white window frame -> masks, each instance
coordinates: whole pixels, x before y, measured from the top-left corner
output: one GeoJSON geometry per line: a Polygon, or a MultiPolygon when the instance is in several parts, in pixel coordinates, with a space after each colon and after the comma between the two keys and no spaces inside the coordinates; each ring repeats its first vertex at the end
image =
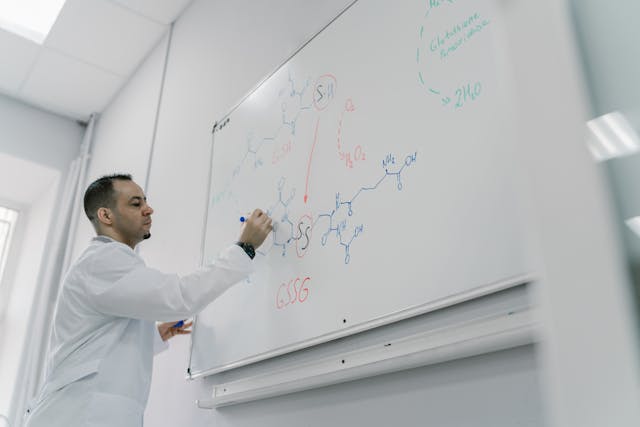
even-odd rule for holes
{"type": "Polygon", "coordinates": [[[17,257],[19,250],[19,238],[22,234],[22,225],[25,213],[21,206],[17,205],[6,200],[0,199],[0,208],[5,208],[16,212],[17,216],[11,227],[8,237],[5,243],[5,248],[1,249],[0,254],[0,323],[4,318],[12,291],[15,275],[15,271],[17,267],[17,257]]]}

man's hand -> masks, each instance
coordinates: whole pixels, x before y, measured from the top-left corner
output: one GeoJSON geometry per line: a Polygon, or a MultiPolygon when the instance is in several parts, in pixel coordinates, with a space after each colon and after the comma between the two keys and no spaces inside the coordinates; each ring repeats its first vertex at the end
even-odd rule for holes
{"type": "Polygon", "coordinates": [[[159,333],[163,341],[166,341],[171,338],[177,335],[190,334],[191,330],[187,329],[192,326],[193,322],[188,322],[179,327],[172,327],[179,321],[175,321],[169,322],[160,323],[157,325],[159,333]]]}
{"type": "Polygon", "coordinates": [[[272,219],[265,213],[259,209],[255,209],[243,224],[238,242],[249,243],[256,249],[262,244],[272,229],[272,219]]]}

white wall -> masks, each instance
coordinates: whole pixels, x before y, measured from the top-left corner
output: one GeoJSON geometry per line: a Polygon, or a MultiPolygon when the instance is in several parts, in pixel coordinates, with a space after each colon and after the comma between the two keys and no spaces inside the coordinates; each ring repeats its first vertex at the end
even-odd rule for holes
{"type": "Polygon", "coordinates": [[[55,213],[59,187],[71,162],[77,156],[85,126],[65,118],[33,108],[4,96],[0,96],[0,180],[0,200],[20,210],[19,225],[7,265],[7,280],[2,283],[0,307],[5,308],[4,316],[0,320],[0,327],[3,331],[0,337],[0,412],[7,414],[15,382],[20,381],[19,370],[23,349],[28,332],[27,327],[32,300],[37,290],[39,268],[46,246],[50,223],[55,213]]]}
{"type": "Polygon", "coordinates": [[[0,151],[7,154],[60,170],[65,170],[69,165],[71,160],[77,156],[82,136],[84,132],[84,125],[80,124],[73,120],[34,108],[8,97],[0,95],[0,151]]]}
{"type": "MultiPolygon", "coordinates": [[[[116,173],[129,173],[143,187],[147,173],[160,91],[162,73],[168,39],[168,35],[161,39],[136,72],[99,118],[95,130],[92,154],[88,167],[84,189],[94,180],[104,175],[116,173]]],[[[83,213],[78,221],[72,259],[76,258],[85,248],[95,233],[90,223],[83,213]]]]}
{"type": "MultiPolygon", "coordinates": [[[[340,385],[323,388],[280,398],[223,408],[211,414],[211,421],[206,425],[219,427],[262,426],[349,427],[354,426],[433,426],[462,427],[501,426],[536,427],[544,425],[537,375],[537,365],[532,347],[522,347],[512,350],[370,378],[340,385]]],[[[150,424],[156,426],[171,424],[150,424]]]]}

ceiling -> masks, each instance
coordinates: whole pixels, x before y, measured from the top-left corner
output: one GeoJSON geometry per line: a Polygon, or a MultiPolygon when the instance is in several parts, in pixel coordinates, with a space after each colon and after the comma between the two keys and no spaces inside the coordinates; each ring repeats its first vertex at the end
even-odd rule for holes
{"type": "Polygon", "coordinates": [[[67,0],[48,36],[42,46],[0,28],[0,55],[3,63],[0,69],[0,93],[46,110],[72,118],[85,121],[92,112],[101,112],[168,30],[170,25],[193,0],[67,0]]]}

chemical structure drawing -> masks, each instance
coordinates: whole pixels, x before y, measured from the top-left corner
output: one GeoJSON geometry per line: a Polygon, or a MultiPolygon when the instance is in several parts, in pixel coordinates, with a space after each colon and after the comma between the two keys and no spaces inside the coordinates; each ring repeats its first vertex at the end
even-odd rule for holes
{"type": "MultiPolygon", "coordinates": [[[[346,98],[338,108],[329,108],[337,96],[338,79],[333,74],[327,73],[321,75],[311,84],[312,79],[307,77],[300,82],[289,72],[286,82],[273,94],[278,96],[274,104],[280,108],[272,117],[278,121],[272,132],[262,133],[256,131],[265,125],[258,125],[245,133],[244,148],[227,178],[227,185],[211,197],[211,207],[223,201],[239,212],[244,212],[234,190],[239,190],[249,177],[246,172],[254,171],[260,175],[250,175],[259,179],[276,179],[276,193],[272,203],[264,203],[266,212],[273,220],[273,232],[257,252],[263,258],[273,253],[285,258],[289,255],[304,258],[315,245],[325,247],[333,243],[344,251],[344,264],[350,264],[352,253],[352,244],[365,230],[365,222],[354,222],[354,211],[363,193],[377,191],[384,181],[395,180],[395,187],[399,192],[403,187],[403,172],[417,161],[417,152],[408,155],[397,164],[395,154],[387,154],[382,160],[383,174],[372,184],[357,188],[351,197],[346,198],[339,192],[335,193],[335,204],[329,200],[321,202],[320,194],[312,197],[314,201],[310,203],[310,182],[322,182],[316,177],[311,179],[313,171],[319,172],[324,166],[314,158],[329,160],[328,154],[333,150],[336,161],[348,170],[353,170],[355,164],[365,161],[368,155],[361,145],[352,143],[344,131],[345,117],[353,117],[356,106],[351,98],[346,98]],[[328,134],[336,136],[335,145],[325,145],[321,140],[326,138],[318,132],[322,116],[337,127],[328,134]],[[299,177],[294,181],[280,174],[306,162],[305,177],[299,177]],[[321,204],[330,202],[331,209],[322,209],[321,204]],[[266,157],[271,147],[271,158],[266,157]]],[[[349,124],[348,128],[353,132],[353,120],[346,120],[349,124]]],[[[358,212],[366,215],[366,210],[360,206],[358,212]]],[[[322,193],[328,195],[325,188],[322,193]]]]}
{"type": "MultiPolygon", "coordinates": [[[[307,163],[307,170],[305,192],[305,204],[309,196],[309,185],[314,149],[318,140],[318,129],[320,122],[319,114],[326,114],[325,110],[336,97],[337,85],[337,78],[331,74],[324,74],[317,77],[312,87],[311,78],[307,77],[300,85],[290,72],[287,76],[287,82],[277,92],[277,103],[279,103],[279,122],[272,132],[264,136],[259,136],[255,130],[247,131],[245,138],[245,147],[225,186],[218,187],[210,199],[210,207],[229,199],[238,205],[233,192],[235,180],[248,168],[257,170],[269,164],[273,166],[278,164],[290,157],[298,144],[298,124],[304,113],[315,110],[317,116],[314,137],[307,163]],[[271,157],[270,162],[264,160],[267,147],[271,147],[271,157]]],[[[361,146],[357,144],[353,154],[349,152],[340,152],[340,146],[338,155],[346,162],[347,167],[352,167],[354,161],[361,161],[365,160],[365,154],[361,146]]],[[[353,102],[349,98],[339,124],[338,139],[342,126],[342,117],[345,113],[354,111],[353,102]]],[[[228,117],[221,125],[213,128],[220,130],[230,122],[228,117]]]]}
{"type": "Polygon", "coordinates": [[[330,235],[334,232],[337,239],[338,244],[344,248],[345,254],[344,263],[349,264],[351,257],[350,252],[351,244],[364,230],[364,224],[359,224],[353,228],[350,235],[344,238],[344,234],[347,229],[347,220],[342,220],[334,225],[334,216],[343,206],[347,209],[347,213],[349,217],[353,215],[353,205],[363,192],[376,190],[388,177],[396,177],[396,190],[401,191],[403,187],[402,180],[402,173],[404,169],[414,164],[417,160],[417,151],[406,156],[403,162],[398,169],[390,172],[389,167],[396,164],[395,157],[393,154],[388,154],[382,163],[385,172],[377,182],[373,185],[362,187],[348,200],[343,200],[340,193],[336,193],[336,200],[335,207],[331,212],[319,214],[316,221],[322,218],[329,218],[329,223],[328,228],[322,235],[321,244],[325,246],[330,235]]]}
{"type": "MultiPolygon", "coordinates": [[[[307,77],[299,88],[293,76],[288,73],[287,84],[277,92],[280,103],[280,121],[275,130],[266,136],[257,136],[255,131],[249,131],[245,138],[246,149],[237,164],[233,169],[231,180],[221,193],[228,189],[247,164],[254,169],[259,169],[265,165],[263,154],[263,149],[268,146],[272,146],[272,153],[271,164],[277,164],[290,153],[294,148],[297,135],[297,126],[302,114],[311,110],[318,112],[324,111],[335,97],[337,89],[337,78],[331,74],[323,74],[316,79],[313,88],[313,92],[309,91],[311,79],[307,77]]],[[[357,147],[353,158],[364,159],[364,154],[361,147],[357,147]]],[[[352,104],[349,99],[346,111],[353,111],[352,104]]],[[[220,197],[212,197],[211,203],[215,203],[220,197]]],[[[351,157],[346,160],[352,162],[351,157]]]]}
{"type": "Polygon", "coordinates": [[[330,236],[334,235],[336,239],[336,244],[344,249],[344,263],[349,264],[351,257],[351,245],[364,231],[365,227],[364,223],[359,223],[351,228],[348,219],[354,215],[354,205],[363,193],[379,189],[380,185],[386,180],[395,178],[397,191],[401,191],[403,187],[402,175],[405,169],[413,165],[417,160],[417,151],[407,155],[399,164],[394,154],[387,154],[381,163],[385,173],[372,185],[360,187],[350,199],[343,199],[342,195],[338,192],[335,197],[335,206],[329,211],[314,215],[307,213],[303,215],[296,221],[291,220],[290,206],[295,199],[296,192],[294,187],[285,195],[286,178],[281,177],[277,185],[278,199],[266,212],[274,221],[274,229],[272,233],[272,245],[265,250],[261,250],[257,252],[265,257],[274,247],[278,249],[282,257],[286,256],[289,248],[292,244],[296,245],[296,255],[300,258],[304,257],[310,249],[313,229],[319,228],[319,222],[327,222],[320,239],[321,246],[327,246],[330,236]],[[338,219],[338,215],[346,210],[346,219],[338,219]]]}
{"type": "MultiPolygon", "coordinates": [[[[313,109],[310,98],[310,78],[307,78],[298,88],[296,80],[289,73],[286,84],[276,93],[280,104],[280,122],[273,131],[266,136],[258,136],[254,130],[247,132],[245,139],[246,148],[234,168],[230,178],[226,184],[210,198],[210,202],[212,206],[217,204],[226,198],[232,197],[232,188],[235,180],[247,166],[255,170],[265,166],[264,152],[267,147],[272,147],[272,156],[269,164],[277,164],[294,149],[297,133],[297,125],[302,114],[313,109]]],[[[216,128],[220,130],[221,126],[216,128]]]]}
{"type": "Polygon", "coordinates": [[[291,244],[295,244],[297,256],[301,258],[305,255],[310,243],[311,236],[312,218],[311,214],[304,214],[295,222],[290,218],[291,204],[294,200],[296,193],[296,189],[292,188],[288,191],[288,195],[284,195],[286,182],[286,177],[281,177],[278,182],[277,186],[278,192],[278,200],[266,210],[267,214],[273,219],[273,230],[271,234],[271,238],[265,249],[261,249],[256,252],[262,255],[266,255],[272,250],[277,247],[280,252],[282,257],[285,257],[291,244]]]}
{"type": "MultiPolygon", "coordinates": [[[[276,165],[285,158],[293,151],[297,135],[297,124],[304,113],[313,109],[310,89],[312,79],[308,78],[300,84],[292,75],[288,73],[287,82],[277,91],[277,100],[280,111],[280,123],[266,136],[258,136],[254,130],[248,131],[245,137],[245,148],[226,182],[216,188],[209,201],[209,205],[213,207],[225,201],[230,202],[238,208],[239,204],[234,189],[234,184],[236,180],[247,167],[256,170],[263,167],[267,164],[276,165]],[[265,150],[269,147],[273,148],[270,160],[265,161],[265,150]]],[[[214,129],[214,134],[230,123],[227,117],[219,126],[216,122],[214,129]]]]}
{"type": "Polygon", "coordinates": [[[304,99],[303,99],[310,85],[310,80],[308,77],[300,90],[295,88],[296,83],[293,77],[289,73],[288,78],[288,87],[280,90],[277,96],[282,100],[281,104],[282,122],[282,126],[276,133],[276,134],[284,127],[288,127],[292,135],[296,135],[296,124],[301,113],[312,108],[310,103],[306,104],[304,99]]]}
{"type": "Polygon", "coordinates": [[[274,222],[272,234],[272,246],[277,247],[281,249],[282,256],[286,256],[286,251],[289,244],[294,238],[294,225],[289,216],[289,207],[294,198],[296,193],[295,188],[291,189],[286,200],[283,196],[283,192],[286,182],[286,177],[281,177],[277,185],[278,193],[278,200],[271,207],[267,209],[267,214],[271,217],[274,222]]]}
{"type": "MultiPolygon", "coordinates": [[[[273,146],[283,134],[287,141],[290,152],[291,146],[291,142],[295,139],[297,124],[301,114],[306,111],[312,108],[310,103],[305,104],[304,97],[308,90],[310,83],[309,79],[306,80],[300,89],[296,89],[296,83],[292,76],[289,74],[287,85],[278,91],[278,99],[280,99],[281,121],[277,128],[268,136],[260,137],[256,137],[254,130],[248,133],[246,139],[246,150],[234,170],[233,177],[238,176],[248,159],[255,170],[264,165],[264,160],[261,156],[261,151],[267,144],[273,146]]],[[[274,147],[274,154],[278,149],[283,150],[283,146],[278,147],[274,147]]]]}

